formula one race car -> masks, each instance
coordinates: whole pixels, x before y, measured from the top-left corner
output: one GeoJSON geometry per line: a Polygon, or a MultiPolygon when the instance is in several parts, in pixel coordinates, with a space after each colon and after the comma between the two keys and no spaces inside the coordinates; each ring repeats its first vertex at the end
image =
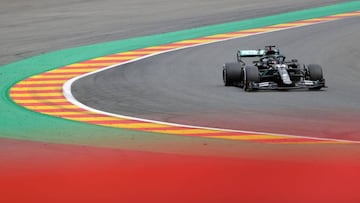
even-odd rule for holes
{"type": "Polygon", "coordinates": [[[265,89],[286,89],[307,88],[311,90],[319,90],[325,87],[325,80],[323,76],[322,66],[315,64],[305,65],[298,63],[298,59],[286,60],[285,56],[281,55],[279,49],[277,49],[272,45],[270,46],[265,46],[265,49],[253,50],[239,50],[237,53],[237,62],[229,63],[225,63],[223,66],[223,79],[225,86],[237,86],[242,88],[246,91],[260,90],[265,89]],[[258,57],[256,61],[253,61],[251,65],[248,65],[242,60],[251,57],[258,57]]]}

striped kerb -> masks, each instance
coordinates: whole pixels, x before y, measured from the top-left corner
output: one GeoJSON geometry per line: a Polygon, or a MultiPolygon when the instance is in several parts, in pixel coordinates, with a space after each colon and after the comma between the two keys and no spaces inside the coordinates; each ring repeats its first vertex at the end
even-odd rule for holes
{"type": "Polygon", "coordinates": [[[168,44],[120,53],[105,56],[69,65],[37,75],[31,77],[18,83],[11,88],[10,93],[10,97],[18,104],[28,109],[41,113],[66,119],[104,126],[167,134],[209,138],[248,141],[260,143],[293,144],[347,143],[349,142],[342,141],[282,135],[276,135],[269,133],[261,133],[237,132],[222,130],[218,130],[190,127],[185,127],[141,121],[109,116],[101,114],[90,112],[80,108],[67,101],[62,92],[63,84],[72,78],[118,64],[127,62],[134,59],[175,49],[196,45],[215,42],[228,39],[248,36],[256,34],[303,26],[346,18],[356,16],[360,16],[360,11],[347,13],[318,18],[288,23],[274,25],[266,27],[221,34],[186,40],[168,44]]]}

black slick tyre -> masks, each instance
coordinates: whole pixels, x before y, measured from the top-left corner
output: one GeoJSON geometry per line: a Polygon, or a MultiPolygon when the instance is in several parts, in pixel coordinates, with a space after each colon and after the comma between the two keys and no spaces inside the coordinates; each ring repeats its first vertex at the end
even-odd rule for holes
{"type": "Polygon", "coordinates": [[[320,65],[314,64],[310,64],[309,66],[308,64],[309,78],[309,79],[313,81],[322,80],[323,78],[323,74],[322,67],[320,65]]]}
{"type": "Polygon", "coordinates": [[[240,63],[225,63],[223,67],[223,81],[225,86],[233,86],[240,83],[242,80],[243,76],[242,71],[242,67],[240,63]]]}
{"type": "MultiPolygon", "coordinates": [[[[324,80],[323,75],[323,71],[321,66],[317,64],[310,64],[309,66],[308,64],[308,69],[309,79],[312,81],[322,81],[324,80]]],[[[319,90],[323,87],[319,86],[321,87],[309,88],[311,90],[319,90]]]]}
{"type": "Polygon", "coordinates": [[[256,82],[256,83],[260,82],[259,72],[257,67],[255,66],[246,66],[244,69],[244,90],[248,92],[253,91],[255,90],[253,86],[254,83],[256,82]]]}

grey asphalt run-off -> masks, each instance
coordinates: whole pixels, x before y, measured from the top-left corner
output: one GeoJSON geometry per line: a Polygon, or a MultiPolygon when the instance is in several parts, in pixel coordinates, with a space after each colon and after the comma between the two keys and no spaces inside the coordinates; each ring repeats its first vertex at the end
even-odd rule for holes
{"type": "Polygon", "coordinates": [[[180,0],[133,0],[129,1],[115,0],[27,0],[1,0],[0,7],[0,41],[2,49],[0,51],[0,65],[16,61],[28,57],[51,51],[102,42],[116,40],[167,32],[196,27],[257,17],[331,4],[346,1],[342,0],[304,0],[300,1],[290,0],[254,0],[250,1],[244,0],[180,0]]]}
{"type": "Polygon", "coordinates": [[[253,36],[176,51],[152,57],[136,62],[114,68],[80,79],[73,84],[73,94],[82,103],[98,110],[124,115],[175,123],[211,127],[268,132],[356,140],[360,140],[358,120],[360,120],[360,80],[360,65],[359,61],[360,51],[360,41],[358,35],[360,28],[359,17],[347,19],[287,30],[253,36]],[[247,49],[259,48],[270,44],[277,45],[288,58],[296,58],[303,63],[315,63],[322,64],[329,88],[322,91],[264,91],[248,93],[237,87],[223,87],[221,72],[223,63],[234,61],[236,49],[247,49]]]}

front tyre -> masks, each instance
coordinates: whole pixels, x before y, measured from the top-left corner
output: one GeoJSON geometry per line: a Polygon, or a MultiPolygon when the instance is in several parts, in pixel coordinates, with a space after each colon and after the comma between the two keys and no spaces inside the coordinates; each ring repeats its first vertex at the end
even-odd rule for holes
{"type": "Polygon", "coordinates": [[[239,84],[241,84],[243,76],[242,69],[242,67],[240,63],[225,63],[223,67],[223,81],[225,86],[231,86],[239,84]]]}
{"type": "MultiPolygon", "coordinates": [[[[309,79],[312,81],[324,82],[323,73],[322,67],[320,65],[316,64],[312,64],[308,65],[308,71],[309,79]]],[[[308,89],[312,90],[319,90],[324,86],[318,86],[320,87],[310,88],[308,89]]]]}
{"type": "Polygon", "coordinates": [[[320,65],[314,64],[310,64],[309,66],[308,64],[309,78],[309,79],[313,81],[322,80],[323,78],[323,74],[322,67],[320,65]]]}
{"type": "Polygon", "coordinates": [[[258,68],[255,66],[246,66],[244,69],[244,90],[248,92],[255,90],[253,85],[256,83],[260,82],[260,78],[258,68]]]}

